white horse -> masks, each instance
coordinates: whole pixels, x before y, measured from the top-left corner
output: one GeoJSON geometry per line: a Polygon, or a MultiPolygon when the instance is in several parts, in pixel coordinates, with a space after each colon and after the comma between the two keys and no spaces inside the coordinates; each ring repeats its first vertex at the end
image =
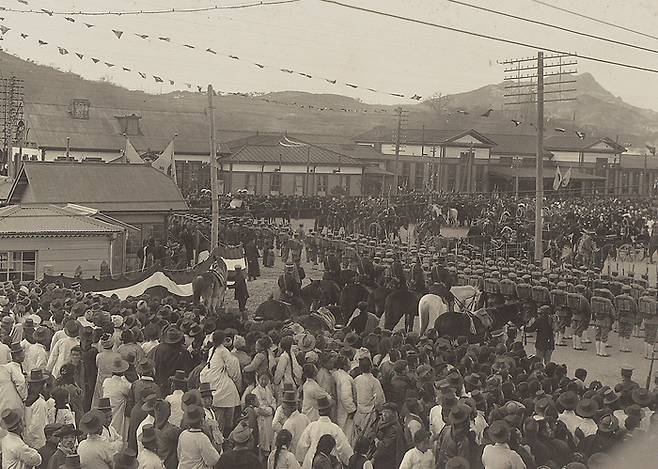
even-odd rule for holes
{"type": "MultiPolygon", "coordinates": [[[[427,329],[432,327],[438,316],[448,311],[448,307],[444,301],[440,296],[433,294],[426,294],[420,299],[418,308],[419,334],[421,336],[425,333],[427,329]]],[[[450,291],[456,299],[455,304],[455,311],[461,311],[472,312],[479,301],[481,293],[478,288],[468,285],[463,286],[453,286],[450,291]]]]}

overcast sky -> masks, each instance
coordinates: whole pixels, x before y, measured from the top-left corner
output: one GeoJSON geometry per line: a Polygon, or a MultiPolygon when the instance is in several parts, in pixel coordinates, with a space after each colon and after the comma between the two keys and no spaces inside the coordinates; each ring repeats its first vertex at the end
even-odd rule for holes
{"type": "MultiPolygon", "coordinates": [[[[466,91],[503,80],[503,70],[496,60],[535,54],[536,50],[504,44],[352,10],[314,0],[302,0],[298,3],[234,10],[153,15],[76,17],[73,24],[62,17],[5,11],[3,24],[11,28],[0,45],[8,52],[93,79],[105,77],[122,86],[158,93],[187,88],[184,83],[211,84],[221,91],[261,91],[298,90],[352,95],[370,103],[405,104],[407,100],[278,71],[283,68],[385,91],[428,96],[466,91]],[[175,86],[155,84],[152,74],[176,81],[175,86]],[[149,74],[148,80],[121,70],[123,66],[149,74]],[[271,70],[254,67],[253,62],[274,66],[271,70]],[[201,47],[201,51],[181,47],[185,43],[201,47]],[[69,55],[60,55],[55,45],[69,50],[69,55]],[[133,34],[147,34],[154,38],[143,40],[133,34]],[[119,40],[111,29],[125,31],[119,40]],[[204,52],[207,47],[217,51],[217,56],[204,52]],[[156,39],[160,36],[172,38],[169,43],[156,39]],[[39,47],[37,38],[50,43],[39,47]],[[86,55],[81,62],[74,52],[86,55]],[[228,54],[240,57],[240,61],[229,58],[228,54]],[[94,65],[90,57],[102,60],[94,65]],[[117,64],[110,69],[103,62],[117,64]],[[96,25],[87,29],[84,22],[96,25]],[[30,35],[22,40],[20,32],[30,35]]],[[[617,46],[474,10],[442,0],[342,0],[347,3],[479,32],[658,69],[658,54],[617,46]]],[[[530,0],[464,0],[476,4],[639,45],[658,49],[658,41],[551,9],[530,0]]],[[[658,3],[650,0],[544,0],[549,3],[652,34],[658,21],[658,3]]],[[[631,70],[580,60],[578,72],[591,72],[605,88],[632,104],[658,110],[657,74],[631,70]]],[[[27,6],[16,0],[3,0],[0,5],[10,8],[113,10],[150,9],[251,3],[245,0],[30,0],[27,6]]]]}

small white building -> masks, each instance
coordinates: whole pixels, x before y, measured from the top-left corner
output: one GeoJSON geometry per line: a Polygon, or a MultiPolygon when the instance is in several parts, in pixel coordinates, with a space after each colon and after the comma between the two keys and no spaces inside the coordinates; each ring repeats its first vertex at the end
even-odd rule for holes
{"type": "Polygon", "coordinates": [[[0,282],[17,280],[22,281],[39,280],[44,274],[73,276],[79,273],[83,278],[100,277],[102,264],[110,271],[114,259],[123,259],[125,250],[126,228],[80,214],[77,210],[49,205],[10,205],[0,209],[0,282]]]}

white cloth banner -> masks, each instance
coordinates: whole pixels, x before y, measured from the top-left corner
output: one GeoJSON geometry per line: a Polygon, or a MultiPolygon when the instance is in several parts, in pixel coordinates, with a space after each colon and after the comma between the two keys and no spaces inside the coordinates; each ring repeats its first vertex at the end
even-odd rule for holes
{"type": "Polygon", "coordinates": [[[164,287],[172,294],[183,297],[193,296],[192,283],[178,285],[162,272],[156,272],[151,276],[140,282],[134,285],[113,290],[95,292],[98,294],[109,297],[115,294],[122,300],[130,296],[136,297],[141,295],[148,289],[154,287],[164,287]]]}

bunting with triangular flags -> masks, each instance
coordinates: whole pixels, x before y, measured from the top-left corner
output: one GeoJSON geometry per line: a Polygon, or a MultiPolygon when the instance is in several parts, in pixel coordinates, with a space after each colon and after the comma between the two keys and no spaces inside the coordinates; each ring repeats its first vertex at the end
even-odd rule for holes
{"type": "Polygon", "coordinates": [[[84,57],[84,55],[80,53],[76,52],[75,54],[78,58],[82,60],[84,57]]]}
{"type": "Polygon", "coordinates": [[[69,53],[68,50],[65,49],[61,47],[58,47],[59,53],[62,55],[67,55],[69,53]]]}
{"type": "Polygon", "coordinates": [[[123,31],[118,30],[114,30],[114,28],[112,31],[116,36],[119,40],[123,34],[123,31]]]}
{"type": "Polygon", "coordinates": [[[98,63],[100,60],[101,59],[95,58],[92,57],[91,59],[94,63],[98,63]]]}

